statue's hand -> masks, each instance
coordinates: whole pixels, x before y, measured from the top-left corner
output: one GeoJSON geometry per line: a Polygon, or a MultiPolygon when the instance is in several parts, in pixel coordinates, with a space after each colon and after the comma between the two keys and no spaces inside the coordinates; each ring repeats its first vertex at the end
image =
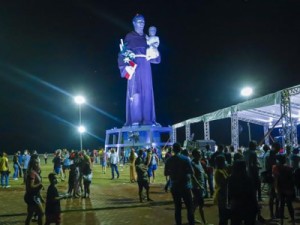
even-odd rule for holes
{"type": "Polygon", "coordinates": [[[126,78],[129,80],[130,80],[135,72],[136,67],[128,66],[125,67],[126,72],[125,77],[126,78]]]}

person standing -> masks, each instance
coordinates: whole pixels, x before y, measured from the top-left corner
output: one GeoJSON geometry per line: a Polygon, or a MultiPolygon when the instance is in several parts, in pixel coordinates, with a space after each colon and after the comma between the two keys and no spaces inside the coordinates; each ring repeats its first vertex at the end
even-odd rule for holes
{"type": "Polygon", "coordinates": [[[22,157],[22,162],[23,178],[23,184],[26,184],[27,175],[27,171],[28,169],[29,163],[31,156],[30,157],[29,153],[27,149],[25,151],[24,149],[23,159],[22,157]]]}
{"type": "Polygon", "coordinates": [[[155,179],[155,171],[156,171],[158,167],[159,159],[157,155],[154,151],[154,150],[150,148],[150,149],[147,150],[147,154],[146,161],[148,169],[148,173],[149,183],[150,183],[151,176],[152,178],[152,183],[154,183],[155,179]]]}
{"type": "Polygon", "coordinates": [[[60,200],[66,198],[65,196],[59,196],[58,191],[56,187],[57,181],[56,173],[50,173],[48,176],[48,177],[50,184],[50,185],[47,190],[46,207],[45,209],[46,219],[45,225],[50,225],[51,223],[55,223],[56,225],[60,225],[61,223],[61,211],[60,200]]]}
{"type": "Polygon", "coordinates": [[[0,164],[1,180],[1,184],[2,188],[8,188],[10,187],[9,182],[9,172],[10,174],[8,161],[7,154],[4,152],[3,152],[0,159],[0,164]]]}
{"type": "Polygon", "coordinates": [[[62,169],[62,159],[61,155],[62,153],[61,149],[58,149],[55,154],[55,156],[52,161],[53,162],[53,166],[54,166],[53,170],[56,174],[61,176],[61,180],[64,181],[64,179],[62,169]]]}
{"type": "Polygon", "coordinates": [[[18,172],[19,174],[18,173],[19,178],[22,178],[22,168],[21,164],[22,166],[23,157],[20,151],[17,152],[18,156],[18,166],[19,164],[18,172]]]}
{"type": "Polygon", "coordinates": [[[28,168],[27,178],[26,181],[26,190],[25,194],[24,199],[27,205],[27,217],[25,221],[25,225],[29,225],[32,217],[34,213],[37,213],[38,217],[38,225],[42,225],[43,224],[44,210],[42,205],[42,201],[43,201],[41,197],[40,190],[44,188],[42,184],[40,174],[39,176],[40,167],[38,159],[34,158],[32,158],[29,163],[28,168]]]}
{"type": "Polygon", "coordinates": [[[233,166],[232,173],[228,180],[228,197],[230,202],[231,210],[231,225],[240,225],[243,220],[245,225],[254,225],[256,220],[255,221],[258,210],[258,203],[257,201],[255,185],[252,180],[247,173],[246,166],[246,162],[242,160],[239,160],[234,162],[233,166]]]}
{"type": "Polygon", "coordinates": [[[226,168],[225,157],[222,155],[218,155],[215,159],[215,168],[216,168],[214,176],[215,186],[214,199],[213,197],[214,203],[218,204],[219,220],[219,225],[227,225],[229,217],[228,216],[228,210],[227,212],[228,206],[228,196],[227,192],[228,192],[227,182],[230,175],[227,166],[226,168]]]}
{"type": "Polygon", "coordinates": [[[270,215],[271,219],[274,219],[279,218],[279,200],[277,194],[276,196],[274,180],[272,174],[272,170],[274,165],[276,165],[276,158],[279,153],[280,149],[280,145],[278,142],[274,142],[272,145],[272,146],[271,150],[268,151],[265,156],[265,169],[267,173],[271,173],[271,180],[268,184],[269,204],[270,215]],[[274,200],[275,202],[275,215],[274,212],[274,200]]]}
{"type": "Polygon", "coordinates": [[[294,209],[292,203],[293,199],[295,195],[295,190],[293,172],[292,168],[287,165],[285,165],[286,161],[286,156],[280,154],[276,156],[276,158],[278,163],[272,167],[272,172],[274,179],[274,184],[275,192],[277,195],[279,199],[280,204],[279,209],[280,224],[283,225],[284,219],[284,211],[285,205],[286,203],[291,219],[291,223],[294,225],[295,223],[294,213],[294,209]]]}
{"type": "Polygon", "coordinates": [[[200,161],[201,157],[201,153],[199,149],[194,149],[192,152],[193,159],[192,162],[192,166],[194,170],[196,179],[192,179],[193,183],[193,190],[192,188],[193,195],[194,209],[195,211],[198,206],[199,210],[200,216],[204,225],[208,224],[207,223],[204,212],[203,208],[204,204],[204,197],[203,199],[204,193],[205,181],[204,176],[205,178],[205,172],[200,161]]]}
{"type": "Polygon", "coordinates": [[[119,178],[119,173],[118,169],[119,157],[117,151],[116,153],[114,149],[112,149],[111,151],[110,160],[110,164],[111,166],[112,178],[110,179],[114,179],[115,175],[115,171],[117,175],[117,178],[119,178]]]}
{"type": "Polygon", "coordinates": [[[20,166],[18,160],[18,153],[16,152],[13,157],[13,165],[14,171],[13,178],[14,180],[18,180],[19,170],[20,166]]]}
{"type": "Polygon", "coordinates": [[[149,189],[150,189],[148,177],[147,170],[147,166],[146,166],[142,157],[143,153],[143,151],[141,148],[138,153],[138,156],[134,163],[136,171],[137,171],[137,179],[138,187],[139,199],[142,204],[143,201],[143,199],[142,192],[144,188],[146,191],[147,201],[152,201],[149,196],[149,189]]]}
{"type": "Polygon", "coordinates": [[[179,143],[174,143],[173,148],[174,156],[170,157],[166,162],[164,173],[165,176],[170,176],[171,187],[171,191],[175,207],[175,217],[176,225],[182,225],[181,218],[182,198],[184,202],[187,210],[187,216],[189,225],[195,225],[194,217],[193,202],[191,190],[192,188],[192,183],[191,179],[194,174],[191,163],[189,158],[180,154],[181,151],[181,147],[179,143]]]}
{"type": "Polygon", "coordinates": [[[46,151],[44,154],[44,160],[45,164],[47,164],[48,154],[46,151]]]}
{"type": "Polygon", "coordinates": [[[262,201],[261,194],[261,184],[259,174],[259,164],[257,155],[255,151],[256,151],[257,145],[256,141],[250,141],[248,150],[244,151],[243,155],[246,163],[246,167],[248,172],[248,174],[253,181],[254,186],[257,193],[258,199],[258,201],[262,201]]]}
{"type": "Polygon", "coordinates": [[[90,185],[92,181],[92,173],[91,164],[88,160],[84,160],[83,165],[82,171],[83,177],[84,192],[83,197],[84,198],[90,197],[90,185]]]}
{"type": "Polygon", "coordinates": [[[107,160],[108,157],[106,151],[103,149],[102,148],[100,155],[99,153],[101,167],[102,171],[102,174],[106,174],[107,160]]]}
{"type": "Polygon", "coordinates": [[[145,20],[143,15],[137,14],[132,21],[135,30],[127,34],[124,40],[124,46],[122,42],[120,46],[121,50],[118,59],[118,64],[122,78],[126,78],[127,80],[126,112],[126,121],[125,126],[140,125],[156,125],[156,120],[152,79],[151,64],[160,64],[161,58],[159,54],[154,58],[148,57],[152,59],[147,60],[146,52],[148,47],[145,33],[144,32],[145,20]],[[134,57],[129,58],[125,56],[129,53],[134,57]]]}
{"type": "Polygon", "coordinates": [[[129,155],[130,169],[130,182],[133,183],[137,181],[137,177],[136,173],[135,162],[137,157],[135,151],[135,149],[133,148],[131,148],[130,157],[129,155]]]}

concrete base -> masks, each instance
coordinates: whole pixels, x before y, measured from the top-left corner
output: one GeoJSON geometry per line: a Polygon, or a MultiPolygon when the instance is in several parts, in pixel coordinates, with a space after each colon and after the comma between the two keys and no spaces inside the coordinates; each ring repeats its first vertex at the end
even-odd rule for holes
{"type": "Polygon", "coordinates": [[[152,126],[150,125],[143,125],[139,126],[128,126],[120,128],[114,128],[106,131],[105,148],[106,151],[111,148],[116,148],[118,152],[123,148],[124,149],[130,148],[134,146],[140,148],[148,148],[152,146],[155,147],[161,148],[165,146],[171,145],[173,144],[172,135],[173,130],[171,126],[169,127],[163,127],[159,125],[152,126]]]}

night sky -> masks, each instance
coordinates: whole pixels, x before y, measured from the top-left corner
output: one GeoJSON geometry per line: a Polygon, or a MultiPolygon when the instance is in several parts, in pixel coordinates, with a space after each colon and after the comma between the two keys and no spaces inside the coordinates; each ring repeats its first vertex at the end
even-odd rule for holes
{"type": "MultiPolygon", "coordinates": [[[[244,101],[240,94],[240,89],[246,85],[253,86],[256,98],[300,83],[300,2],[296,0],[242,0],[152,1],[141,0],[115,1],[62,0],[58,1],[16,1],[12,0],[0,2],[0,151],[12,152],[27,149],[51,152],[58,148],[79,149],[79,135],[75,127],[78,123],[78,107],[74,102],[72,96],[83,94],[89,103],[82,106],[82,120],[89,133],[83,136],[83,147],[91,149],[104,145],[105,130],[115,127],[121,127],[125,121],[125,102],[126,80],[120,77],[117,61],[119,42],[132,28],[131,18],[137,13],[144,14],[146,22],[145,33],[150,25],[157,26],[160,42],[161,64],[152,65],[157,122],[164,126],[170,125],[244,101]]],[[[219,142],[230,144],[230,124],[227,120],[228,131],[216,121],[214,126],[212,138],[219,142]]],[[[201,139],[202,131],[194,132],[197,139],[201,139]]]]}

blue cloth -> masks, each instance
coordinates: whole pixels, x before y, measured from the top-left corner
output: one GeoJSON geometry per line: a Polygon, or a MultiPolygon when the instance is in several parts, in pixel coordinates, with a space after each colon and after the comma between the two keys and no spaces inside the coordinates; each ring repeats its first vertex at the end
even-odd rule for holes
{"type": "Polygon", "coordinates": [[[118,179],[119,177],[119,173],[118,169],[117,164],[111,164],[111,168],[112,176],[113,180],[115,176],[114,172],[116,172],[117,176],[118,179]]]}
{"type": "Polygon", "coordinates": [[[1,186],[4,187],[9,185],[9,175],[8,171],[2,171],[1,174],[1,186]]]}
{"type": "Polygon", "coordinates": [[[18,178],[19,168],[18,164],[14,164],[13,167],[14,165],[14,171],[13,178],[18,178]]]}
{"type": "Polygon", "coordinates": [[[23,169],[28,169],[29,162],[31,157],[29,156],[31,155],[25,154],[27,155],[23,155],[23,169]]]}
{"type": "Polygon", "coordinates": [[[54,170],[57,175],[59,175],[61,170],[61,167],[55,167],[54,170]]]}
{"type": "Polygon", "coordinates": [[[21,154],[19,155],[18,156],[18,161],[21,166],[23,160],[23,156],[21,154]]]}

